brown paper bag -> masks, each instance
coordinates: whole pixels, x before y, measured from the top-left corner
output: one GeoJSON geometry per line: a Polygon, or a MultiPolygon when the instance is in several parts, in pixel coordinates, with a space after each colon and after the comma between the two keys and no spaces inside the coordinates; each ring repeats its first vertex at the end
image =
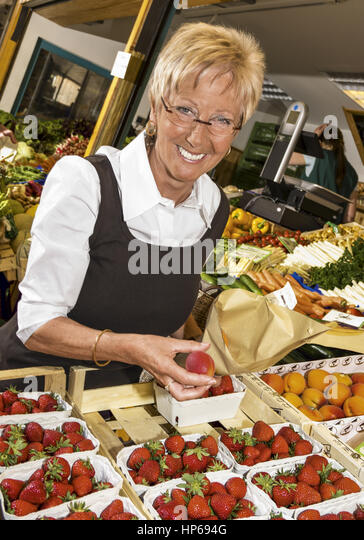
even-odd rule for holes
{"type": "Polygon", "coordinates": [[[217,374],[237,374],[245,372],[251,372],[262,371],[275,364],[290,352],[307,342],[312,338],[326,332],[327,328],[322,324],[288,309],[271,303],[264,297],[239,289],[223,291],[213,303],[207,321],[203,341],[211,344],[209,351],[215,362],[217,374]]]}

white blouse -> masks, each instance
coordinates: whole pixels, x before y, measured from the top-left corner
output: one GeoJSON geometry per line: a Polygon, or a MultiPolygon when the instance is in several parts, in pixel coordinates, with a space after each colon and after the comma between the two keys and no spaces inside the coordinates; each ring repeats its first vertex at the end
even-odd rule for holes
{"type": "MultiPolygon", "coordinates": [[[[89,251],[89,238],[93,232],[101,198],[99,177],[93,165],[82,157],[68,156],[58,161],[48,176],[31,230],[32,242],[25,276],[19,287],[22,296],[18,306],[18,337],[24,344],[34,332],[45,323],[57,317],[66,317],[76,304],[90,260],[89,251]]],[[[155,245],[172,246],[193,245],[211,226],[211,222],[220,203],[221,193],[215,184],[206,173],[195,181],[191,195],[177,207],[172,200],[162,197],[155,182],[149,163],[143,132],[121,151],[111,147],[101,147],[97,153],[106,155],[110,161],[118,183],[124,217],[131,233],[138,239],[155,245]]]]}

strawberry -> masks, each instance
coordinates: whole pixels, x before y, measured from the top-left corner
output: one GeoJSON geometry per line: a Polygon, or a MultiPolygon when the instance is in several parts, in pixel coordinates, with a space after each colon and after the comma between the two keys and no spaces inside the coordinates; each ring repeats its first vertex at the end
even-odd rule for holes
{"type": "Polygon", "coordinates": [[[2,395],[3,405],[3,410],[7,409],[9,407],[15,402],[18,400],[18,392],[15,387],[11,386],[10,385],[9,389],[5,390],[2,395]]]}
{"type": "Polygon", "coordinates": [[[305,463],[311,465],[317,472],[321,472],[325,466],[326,468],[328,464],[328,461],[324,456],[320,455],[313,455],[308,457],[307,458],[305,462],[305,463]]]}
{"type": "Polygon", "coordinates": [[[72,466],[71,475],[72,479],[78,476],[82,476],[84,475],[90,477],[88,478],[93,478],[95,475],[95,470],[89,459],[84,460],[82,459],[77,459],[72,466]]]}
{"type": "Polygon", "coordinates": [[[321,517],[319,511],[311,509],[312,510],[307,510],[300,513],[297,519],[300,520],[320,520],[321,517]]]}
{"type": "Polygon", "coordinates": [[[228,519],[232,513],[236,505],[236,501],[234,497],[229,494],[214,494],[211,498],[210,504],[214,512],[218,517],[219,519],[224,520],[228,519]]]}
{"type": "Polygon", "coordinates": [[[189,449],[193,449],[197,447],[198,446],[196,442],[192,441],[186,441],[185,446],[185,450],[189,449]]]}
{"type": "Polygon", "coordinates": [[[127,512],[123,512],[123,513],[115,514],[109,519],[111,520],[138,520],[138,519],[133,513],[127,512]]]}
{"type": "Polygon", "coordinates": [[[321,516],[320,520],[339,520],[338,516],[336,514],[330,513],[331,514],[326,514],[321,516]]]}
{"type": "Polygon", "coordinates": [[[70,432],[72,433],[67,433],[67,439],[72,446],[77,446],[84,438],[82,435],[76,432],[70,432]]]}
{"type": "Polygon", "coordinates": [[[188,515],[189,519],[198,520],[210,516],[212,512],[205,498],[199,495],[194,495],[189,502],[187,508],[188,515]]]}
{"type": "Polygon", "coordinates": [[[44,431],[42,427],[39,423],[35,422],[29,422],[26,426],[24,432],[24,433],[26,437],[29,442],[39,442],[41,443],[43,441],[44,431]]]}
{"type": "Polygon", "coordinates": [[[321,496],[323,501],[332,499],[336,496],[337,490],[333,484],[329,483],[324,483],[320,485],[319,490],[321,496]]]}
{"type": "Polygon", "coordinates": [[[53,508],[60,505],[64,503],[64,502],[61,497],[57,496],[51,496],[53,497],[49,497],[40,507],[39,510],[50,509],[48,508],[53,508]]]}
{"type": "Polygon", "coordinates": [[[160,495],[156,497],[153,502],[153,508],[155,508],[157,510],[161,505],[166,504],[166,503],[171,501],[172,499],[168,492],[165,493],[160,495]]]}
{"type": "Polygon", "coordinates": [[[2,481],[0,485],[1,490],[5,492],[10,501],[12,501],[18,498],[19,494],[23,488],[24,488],[25,484],[23,481],[14,479],[7,478],[3,480],[2,481]]]}
{"type": "Polygon", "coordinates": [[[71,433],[75,433],[82,434],[82,428],[80,422],[70,421],[68,422],[64,422],[62,425],[61,429],[63,433],[67,434],[71,433]]]}
{"type": "Polygon", "coordinates": [[[257,421],[253,427],[252,434],[252,436],[260,442],[269,442],[274,436],[274,431],[269,425],[262,421],[257,421]]]}
{"type": "Polygon", "coordinates": [[[256,458],[255,463],[259,463],[268,461],[270,460],[272,456],[272,452],[270,448],[266,446],[265,447],[260,449],[259,452],[260,452],[258,457],[256,458]]]}
{"type": "Polygon", "coordinates": [[[0,412],[3,412],[4,410],[4,403],[3,398],[1,393],[0,396],[0,412]]]}
{"type": "Polygon", "coordinates": [[[152,457],[155,458],[160,456],[164,456],[166,452],[165,453],[165,448],[162,442],[160,441],[151,441],[149,442],[144,444],[144,447],[148,449],[151,453],[152,457]]]}
{"type": "Polygon", "coordinates": [[[241,430],[235,428],[231,428],[228,432],[223,432],[220,439],[223,444],[232,452],[236,452],[241,450],[244,448],[245,444],[241,430]]]}
{"type": "Polygon", "coordinates": [[[215,456],[218,454],[219,448],[218,450],[218,445],[214,437],[210,436],[206,436],[200,441],[200,445],[201,447],[206,449],[211,456],[215,456]]]}
{"type": "Polygon", "coordinates": [[[322,500],[321,495],[313,488],[307,484],[303,482],[298,482],[293,502],[298,505],[307,506],[320,503],[322,500]]]}
{"type": "Polygon", "coordinates": [[[221,383],[217,385],[210,388],[211,396],[214,397],[224,395],[224,388],[221,383]]]}
{"type": "Polygon", "coordinates": [[[23,431],[21,427],[22,426],[12,425],[7,425],[4,429],[2,433],[2,439],[6,441],[16,440],[19,439],[23,438],[24,439],[23,435],[23,431]]]}
{"type": "Polygon", "coordinates": [[[343,495],[348,495],[352,493],[358,493],[362,490],[361,489],[356,482],[346,477],[344,477],[334,482],[334,485],[338,492],[339,491],[343,491],[343,495]]]}
{"type": "Polygon", "coordinates": [[[26,485],[22,490],[19,495],[19,499],[30,503],[36,505],[40,505],[44,503],[47,498],[47,493],[44,485],[42,481],[38,480],[33,480],[26,485]]]}
{"type": "Polygon", "coordinates": [[[86,505],[87,504],[78,502],[79,503],[74,503],[69,506],[70,510],[70,514],[64,518],[62,519],[67,520],[96,520],[97,518],[96,514],[86,507],[86,505]]]}
{"type": "Polygon", "coordinates": [[[46,474],[49,478],[61,481],[68,478],[71,472],[70,465],[64,458],[58,456],[56,457],[52,457],[47,459],[44,463],[42,468],[46,474]]]}
{"type": "Polygon", "coordinates": [[[225,487],[228,493],[238,500],[238,499],[242,499],[245,497],[247,490],[247,486],[245,481],[241,478],[237,477],[235,477],[228,479],[229,480],[225,483],[225,487]]]}
{"type": "Polygon", "coordinates": [[[11,511],[8,513],[13,513],[15,516],[20,517],[25,516],[32,513],[37,511],[38,510],[38,506],[33,504],[26,501],[17,499],[11,503],[11,511]]]}
{"type": "Polygon", "coordinates": [[[210,487],[209,494],[212,495],[216,493],[227,493],[227,491],[224,485],[218,482],[211,482],[210,487]]]}
{"type": "MultiPolygon", "coordinates": [[[[157,510],[158,513],[162,520],[177,520],[181,519],[181,508],[182,508],[180,504],[175,502],[176,501],[171,501],[166,503],[159,506],[157,510]]],[[[184,519],[188,518],[187,517],[187,508],[186,511],[186,516],[184,519]]]]}
{"type": "Polygon", "coordinates": [[[82,476],[78,476],[72,479],[72,485],[77,496],[80,497],[87,495],[93,491],[93,485],[91,480],[89,476],[83,475],[82,476]]]}
{"type": "Polygon", "coordinates": [[[208,458],[209,454],[207,450],[201,447],[197,447],[193,449],[188,449],[183,455],[183,466],[191,473],[198,472],[202,472],[206,470],[208,463],[208,458]]]}
{"type": "Polygon", "coordinates": [[[289,447],[287,442],[282,436],[278,435],[276,435],[273,440],[271,447],[271,450],[273,455],[277,454],[279,455],[281,454],[285,454],[289,452],[289,447]]]}
{"type": "Polygon", "coordinates": [[[93,443],[90,439],[84,439],[77,443],[76,450],[76,451],[80,452],[89,451],[93,450],[95,447],[93,443]]]}
{"type": "Polygon", "coordinates": [[[223,375],[221,379],[221,383],[220,383],[223,388],[224,392],[224,394],[230,394],[235,392],[232,379],[229,375],[223,375]]]}
{"type": "Polygon", "coordinates": [[[244,507],[237,510],[234,514],[234,518],[237,519],[244,519],[255,516],[255,511],[254,513],[253,509],[247,508],[244,507]]]}
{"type": "Polygon", "coordinates": [[[57,401],[52,395],[48,394],[42,394],[38,399],[38,403],[39,409],[43,412],[49,412],[57,410],[58,406],[58,402],[57,401]]]}
{"type": "Polygon", "coordinates": [[[313,448],[312,444],[309,441],[302,439],[295,444],[294,451],[294,455],[297,456],[307,455],[312,453],[313,448]]]}
{"type": "Polygon", "coordinates": [[[297,477],[289,471],[287,472],[279,471],[277,475],[275,477],[275,481],[278,482],[282,482],[292,484],[296,484],[297,482],[297,477]]]}
{"type": "Polygon", "coordinates": [[[260,457],[260,451],[256,448],[253,446],[245,446],[243,450],[243,455],[248,458],[252,458],[254,460],[260,457]]]}
{"type": "Polygon", "coordinates": [[[275,483],[275,482],[271,476],[266,472],[260,472],[255,474],[252,478],[252,483],[258,488],[262,490],[270,496],[272,495],[272,490],[275,483]]]}
{"type": "Polygon", "coordinates": [[[9,447],[9,443],[5,441],[0,438],[0,454],[7,452],[7,451],[9,447]]]}
{"type": "Polygon", "coordinates": [[[12,415],[23,414],[27,414],[28,412],[26,405],[23,402],[19,401],[15,401],[11,406],[11,410],[10,414],[12,415]]]}
{"type": "Polygon", "coordinates": [[[50,481],[45,483],[47,491],[50,497],[58,497],[63,498],[67,497],[68,493],[70,496],[74,492],[74,488],[72,484],[68,484],[61,482],[54,481],[50,481]]]}
{"type": "Polygon", "coordinates": [[[209,494],[211,485],[210,481],[207,476],[201,473],[196,472],[193,475],[185,473],[182,477],[185,482],[186,483],[179,486],[184,488],[188,496],[195,495],[205,496],[209,494]]]}
{"type": "Polygon", "coordinates": [[[48,447],[52,447],[56,446],[59,441],[63,438],[63,434],[60,432],[56,430],[52,429],[44,429],[43,437],[42,441],[41,441],[45,448],[48,447]]]}
{"type": "Polygon", "coordinates": [[[120,499],[116,499],[110,503],[102,512],[100,516],[103,520],[110,520],[112,516],[116,514],[120,514],[124,512],[124,505],[123,503],[120,499]]]}
{"type": "Polygon", "coordinates": [[[182,470],[182,458],[176,454],[174,455],[168,454],[164,456],[159,460],[161,470],[164,477],[173,477],[177,473],[182,470]]]}
{"type": "Polygon", "coordinates": [[[186,505],[187,494],[186,493],[184,490],[178,488],[174,488],[171,492],[171,499],[179,504],[184,505],[186,505]]]}
{"type": "Polygon", "coordinates": [[[338,516],[339,520],[355,520],[355,518],[353,514],[349,512],[345,511],[342,511],[338,513],[338,516]]]}
{"type": "Polygon", "coordinates": [[[356,520],[364,520],[364,505],[358,505],[358,506],[354,512],[354,516],[356,520]]]}
{"type": "Polygon", "coordinates": [[[289,507],[293,503],[295,495],[295,491],[298,484],[288,484],[284,482],[280,482],[279,484],[275,485],[272,490],[272,497],[275,503],[279,507],[289,507]]]}
{"type": "Polygon", "coordinates": [[[74,448],[71,446],[63,446],[54,452],[54,456],[58,456],[64,454],[71,454],[75,452],[74,448]]]}
{"type": "Polygon", "coordinates": [[[278,435],[282,436],[287,442],[289,445],[295,443],[297,443],[300,439],[301,441],[301,436],[297,433],[296,433],[292,427],[285,426],[279,430],[278,435]]]}
{"type": "Polygon", "coordinates": [[[313,467],[309,464],[305,464],[297,476],[298,481],[300,482],[304,482],[313,487],[316,487],[320,485],[321,480],[319,475],[313,467]]]}
{"type": "Polygon", "coordinates": [[[331,470],[328,475],[326,479],[332,483],[333,483],[342,478],[343,478],[343,474],[336,470],[331,470]]]}
{"type": "Polygon", "coordinates": [[[139,470],[139,469],[143,463],[144,462],[150,460],[152,457],[151,453],[147,448],[142,447],[135,449],[131,454],[127,462],[127,466],[131,469],[135,470],[139,470]]]}
{"type": "Polygon", "coordinates": [[[143,463],[139,470],[139,475],[145,479],[149,484],[153,484],[157,483],[160,475],[161,475],[161,471],[160,466],[158,462],[153,460],[148,460],[143,463]]]}
{"type": "Polygon", "coordinates": [[[165,447],[169,453],[181,455],[184,449],[185,449],[186,443],[183,437],[179,435],[173,435],[175,436],[168,437],[165,441],[165,447]]]}

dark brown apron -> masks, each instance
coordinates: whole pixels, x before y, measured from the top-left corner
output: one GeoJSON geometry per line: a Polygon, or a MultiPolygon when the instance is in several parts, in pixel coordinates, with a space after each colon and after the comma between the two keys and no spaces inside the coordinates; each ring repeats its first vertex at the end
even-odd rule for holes
{"type": "MultiPolygon", "coordinates": [[[[98,155],[86,158],[94,165],[100,178],[101,194],[100,208],[93,233],[89,240],[90,252],[90,260],[84,282],[75,306],[67,317],[87,327],[100,330],[108,328],[117,333],[151,334],[163,336],[168,336],[183,325],[191,312],[198,294],[201,267],[196,267],[193,274],[179,273],[163,274],[159,272],[151,273],[164,257],[175,256],[173,266],[174,273],[176,268],[175,260],[180,261],[179,267],[183,270],[184,257],[189,256],[201,241],[208,239],[215,241],[220,238],[228,218],[229,208],[228,200],[221,189],[221,202],[213,219],[211,227],[193,248],[160,248],[135,239],[131,234],[124,220],[118,186],[111,164],[106,156],[98,155]],[[129,271],[129,265],[142,253],[147,254],[149,273],[135,275],[129,271]]],[[[0,328],[0,369],[10,369],[44,365],[62,366],[68,375],[71,366],[80,365],[87,367],[94,367],[94,363],[49,355],[28,350],[15,334],[18,328],[16,313],[11,320],[0,328]]],[[[86,388],[93,388],[138,382],[141,368],[117,362],[111,362],[108,366],[99,370],[87,372],[86,381],[86,388]]]]}

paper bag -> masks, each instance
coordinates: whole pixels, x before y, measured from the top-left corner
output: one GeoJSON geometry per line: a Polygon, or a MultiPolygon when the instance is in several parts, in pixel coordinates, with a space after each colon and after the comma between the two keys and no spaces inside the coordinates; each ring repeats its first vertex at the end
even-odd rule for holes
{"type": "Polygon", "coordinates": [[[217,374],[237,374],[245,372],[255,372],[264,370],[274,365],[291,351],[306,343],[315,336],[325,333],[327,329],[324,325],[305,316],[280,306],[272,304],[264,297],[239,289],[223,291],[213,303],[207,319],[203,340],[211,344],[209,351],[215,362],[217,374]]]}

